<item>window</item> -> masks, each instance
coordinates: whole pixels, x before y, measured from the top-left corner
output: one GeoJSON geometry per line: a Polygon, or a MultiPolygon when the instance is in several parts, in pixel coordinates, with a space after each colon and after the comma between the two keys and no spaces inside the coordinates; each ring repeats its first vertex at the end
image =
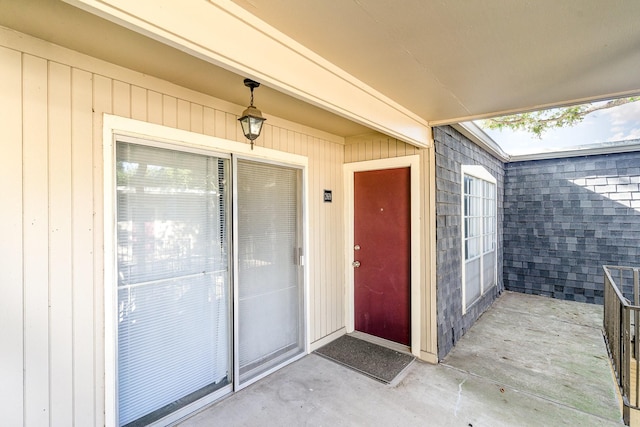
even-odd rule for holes
{"type": "Polygon", "coordinates": [[[496,180],[482,166],[462,166],[462,178],[463,256],[463,313],[489,289],[496,284],[496,180]]]}

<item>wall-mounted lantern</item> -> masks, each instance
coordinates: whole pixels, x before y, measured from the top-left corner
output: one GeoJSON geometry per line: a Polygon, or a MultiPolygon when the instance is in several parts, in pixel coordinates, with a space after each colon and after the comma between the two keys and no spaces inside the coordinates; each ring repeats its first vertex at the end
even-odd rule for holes
{"type": "Polygon", "coordinates": [[[260,86],[261,84],[250,79],[244,79],[244,85],[250,88],[251,93],[250,104],[239,119],[245,137],[251,141],[251,149],[253,149],[254,140],[260,135],[263,123],[266,119],[262,117],[262,113],[253,104],[254,97],[253,92],[254,89],[260,86]]]}

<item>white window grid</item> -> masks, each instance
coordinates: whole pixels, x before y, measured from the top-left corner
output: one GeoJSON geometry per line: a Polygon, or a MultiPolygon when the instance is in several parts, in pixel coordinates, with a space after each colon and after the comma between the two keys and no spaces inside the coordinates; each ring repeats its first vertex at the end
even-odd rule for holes
{"type": "Polygon", "coordinates": [[[496,284],[497,209],[496,200],[496,179],[482,166],[463,166],[462,175],[462,219],[463,223],[462,238],[463,247],[462,268],[463,312],[477,301],[489,289],[496,284]],[[472,301],[467,301],[468,283],[466,271],[469,264],[475,261],[480,262],[480,294],[472,301]]]}

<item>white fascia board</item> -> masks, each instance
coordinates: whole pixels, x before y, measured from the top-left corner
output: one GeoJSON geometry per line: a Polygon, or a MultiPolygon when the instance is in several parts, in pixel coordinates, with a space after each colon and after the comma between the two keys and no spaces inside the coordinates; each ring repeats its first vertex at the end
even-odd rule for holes
{"type": "Polygon", "coordinates": [[[510,156],[503,151],[501,147],[478,126],[472,122],[463,122],[450,125],[477,145],[489,152],[503,162],[509,162],[510,156]]]}
{"type": "Polygon", "coordinates": [[[66,2],[233,72],[253,79],[280,91],[400,140],[419,147],[430,147],[430,127],[426,121],[262,21],[229,0],[193,0],[182,2],[171,0],[63,0],[66,2]]]}
{"type": "Polygon", "coordinates": [[[640,151],[640,138],[635,140],[608,142],[584,145],[551,151],[536,153],[517,155],[512,155],[509,162],[515,162],[537,160],[557,159],[564,158],[611,154],[623,153],[640,151]]]}

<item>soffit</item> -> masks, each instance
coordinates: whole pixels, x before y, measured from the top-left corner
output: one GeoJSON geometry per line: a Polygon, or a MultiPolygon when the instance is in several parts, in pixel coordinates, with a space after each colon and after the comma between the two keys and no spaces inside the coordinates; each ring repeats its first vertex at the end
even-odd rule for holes
{"type": "Polygon", "coordinates": [[[640,2],[633,0],[606,2],[599,0],[547,0],[525,1],[501,0],[472,1],[372,0],[233,0],[241,7],[431,123],[448,123],[495,115],[502,112],[522,111],[640,92],[640,25],[640,2]]]}
{"type": "MultiPolygon", "coordinates": [[[[0,0],[0,25],[50,42],[142,73],[160,78],[190,89],[242,106],[249,105],[249,91],[243,84],[244,77],[116,24],[63,2],[51,0],[0,0]]],[[[279,117],[343,137],[370,132],[368,128],[262,84],[255,92],[255,104],[266,114],[279,117]]]]}

